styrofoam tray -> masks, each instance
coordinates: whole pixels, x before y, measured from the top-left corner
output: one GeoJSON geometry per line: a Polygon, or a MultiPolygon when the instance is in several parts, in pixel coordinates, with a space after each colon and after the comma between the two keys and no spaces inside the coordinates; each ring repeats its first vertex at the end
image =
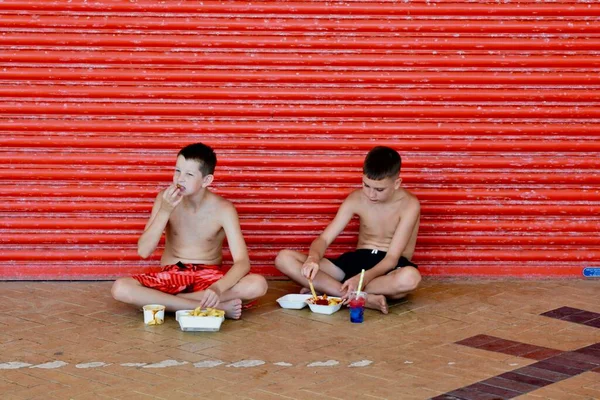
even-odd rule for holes
{"type": "Polygon", "coordinates": [[[302,309],[307,305],[306,300],[312,296],[309,294],[289,294],[279,298],[276,300],[282,308],[291,309],[302,309]]]}
{"type": "MultiPolygon", "coordinates": [[[[342,306],[341,302],[336,305],[317,305],[309,302],[306,304],[308,304],[312,312],[322,314],[328,314],[326,315],[332,314],[338,311],[342,306]]],[[[337,297],[331,297],[329,298],[341,300],[341,298],[337,297]]]]}
{"type": "Polygon", "coordinates": [[[203,331],[212,332],[219,331],[222,323],[224,321],[224,317],[215,317],[209,316],[203,317],[186,315],[194,310],[180,310],[176,312],[176,319],[179,323],[180,327],[182,331],[203,331]]]}

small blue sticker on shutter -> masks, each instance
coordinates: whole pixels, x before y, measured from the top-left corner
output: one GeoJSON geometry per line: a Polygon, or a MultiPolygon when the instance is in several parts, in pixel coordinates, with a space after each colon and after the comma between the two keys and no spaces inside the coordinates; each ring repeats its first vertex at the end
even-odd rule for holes
{"type": "Polygon", "coordinates": [[[583,276],[588,277],[599,277],[600,279],[600,267],[587,267],[583,269],[583,276]]]}

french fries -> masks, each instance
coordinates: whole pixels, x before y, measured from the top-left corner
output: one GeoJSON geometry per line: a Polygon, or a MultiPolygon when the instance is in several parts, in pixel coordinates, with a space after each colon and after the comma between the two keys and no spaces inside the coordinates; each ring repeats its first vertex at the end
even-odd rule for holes
{"type": "Polygon", "coordinates": [[[313,304],[319,305],[334,306],[339,304],[342,300],[337,298],[333,298],[329,297],[325,294],[321,295],[323,296],[318,296],[317,299],[311,298],[310,297],[307,301],[313,304]]]}
{"type": "Polygon", "coordinates": [[[150,326],[163,324],[164,320],[160,318],[155,317],[146,325],[150,326]]]}
{"type": "Polygon", "coordinates": [[[204,308],[198,307],[193,310],[186,315],[198,317],[224,317],[225,315],[225,311],[212,308],[204,308]]]}

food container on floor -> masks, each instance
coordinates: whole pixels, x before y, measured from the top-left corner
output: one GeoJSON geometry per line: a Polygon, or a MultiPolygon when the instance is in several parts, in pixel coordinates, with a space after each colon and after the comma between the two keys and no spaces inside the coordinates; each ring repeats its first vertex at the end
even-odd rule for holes
{"type": "Polygon", "coordinates": [[[306,300],[312,297],[310,294],[289,294],[279,298],[276,300],[282,308],[291,309],[300,309],[304,308],[307,304],[306,300]]]}

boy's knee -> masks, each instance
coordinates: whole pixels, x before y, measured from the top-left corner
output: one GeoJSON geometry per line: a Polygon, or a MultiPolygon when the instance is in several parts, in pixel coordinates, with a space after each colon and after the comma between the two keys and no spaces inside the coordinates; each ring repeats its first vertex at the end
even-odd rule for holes
{"type": "Polygon", "coordinates": [[[408,273],[405,278],[404,285],[409,289],[407,290],[412,291],[417,288],[421,281],[421,276],[419,272],[415,269],[411,269],[409,275],[408,273]]]}
{"type": "Polygon", "coordinates": [[[268,284],[266,280],[262,275],[254,274],[250,274],[246,276],[249,288],[252,294],[251,297],[256,298],[260,297],[265,295],[268,289],[268,284]]]}
{"type": "Polygon", "coordinates": [[[294,252],[290,250],[284,249],[279,252],[276,257],[275,261],[275,265],[277,269],[283,272],[289,265],[293,261],[294,257],[293,256],[294,252]]]}
{"type": "Polygon", "coordinates": [[[130,290],[130,284],[128,280],[130,278],[120,278],[115,281],[111,289],[111,294],[114,299],[120,301],[124,302],[128,302],[130,290]]]}
{"type": "Polygon", "coordinates": [[[412,268],[404,271],[400,274],[397,274],[396,279],[396,285],[399,291],[404,293],[413,291],[417,288],[421,281],[421,276],[418,270],[412,268]]]}

